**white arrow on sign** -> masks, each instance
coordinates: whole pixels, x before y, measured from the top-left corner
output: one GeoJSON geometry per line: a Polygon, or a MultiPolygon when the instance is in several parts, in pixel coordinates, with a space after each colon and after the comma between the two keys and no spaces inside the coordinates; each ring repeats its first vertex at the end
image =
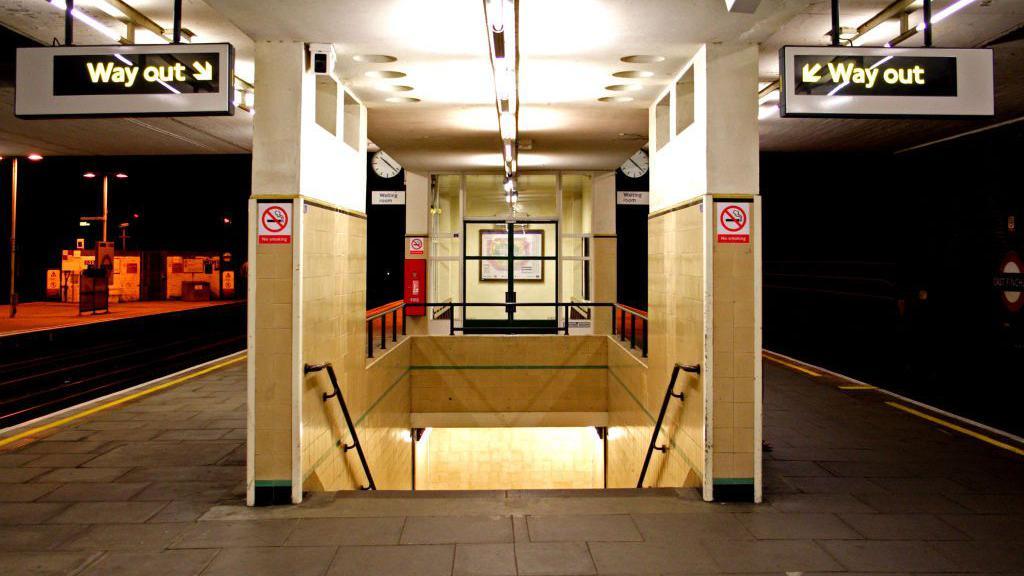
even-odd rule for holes
{"type": "Polygon", "coordinates": [[[821,79],[821,75],[817,73],[822,69],[821,63],[817,63],[812,67],[808,64],[804,64],[802,71],[802,81],[810,83],[817,82],[821,79]]]}
{"type": "Polygon", "coordinates": [[[197,61],[192,63],[196,72],[193,77],[198,81],[211,81],[213,78],[213,65],[209,62],[205,62],[201,63],[197,61]]]}

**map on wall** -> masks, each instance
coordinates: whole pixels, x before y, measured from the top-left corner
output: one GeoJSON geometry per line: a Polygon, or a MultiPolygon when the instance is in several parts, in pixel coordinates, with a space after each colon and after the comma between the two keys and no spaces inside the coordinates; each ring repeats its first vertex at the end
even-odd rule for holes
{"type": "MultiPolygon", "coordinates": [[[[507,230],[480,230],[480,252],[481,256],[498,258],[493,260],[480,260],[480,281],[499,280],[508,280],[508,271],[509,239],[507,230]]],[[[513,236],[515,248],[514,255],[518,257],[529,256],[543,257],[544,230],[516,230],[513,236]]],[[[513,260],[515,281],[543,281],[544,260],[513,260]]]]}

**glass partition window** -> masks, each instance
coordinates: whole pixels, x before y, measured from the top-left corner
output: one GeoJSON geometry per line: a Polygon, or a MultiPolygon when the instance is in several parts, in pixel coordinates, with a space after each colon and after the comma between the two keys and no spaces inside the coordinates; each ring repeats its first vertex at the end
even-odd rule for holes
{"type": "MultiPolygon", "coordinates": [[[[440,175],[433,177],[429,213],[429,225],[430,233],[428,255],[428,299],[432,302],[458,302],[461,289],[461,246],[460,231],[462,222],[461,205],[462,175],[455,175],[440,175]]],[[[431,311],[432,317],[439,317],[447,312],[443,307],[431,311]]]]}
{"type": "Polygon", "coordinates": [[[499,218],[503,220],[511,216],[510,207],[507,201],[503,186],[504,179],[503,175],[465,175],[466,190],[466,218],[499,218]]]}

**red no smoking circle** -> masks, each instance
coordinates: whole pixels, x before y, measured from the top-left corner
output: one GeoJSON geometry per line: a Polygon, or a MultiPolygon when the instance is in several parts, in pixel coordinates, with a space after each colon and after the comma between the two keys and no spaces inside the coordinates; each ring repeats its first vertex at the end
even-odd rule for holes
{"type": "Polygon", "coordinates": [[[287,213],[279,207],[275,206],[271,206],[262,213],[261,218],[264,228],[269,232],[273,233],[283,231],[287,227],[289,218],[287,213]]]}
{"type": "Polygon", "coordinates": [[[720,223],[728,232],[737,232],[743,229],[747,221],[747,214],[745,209],[738,205],[731,205],[724,208],[720,215],[720,223]]]}
{"type": "Polygon", "coordinates": [[[410,249],[415,250],[422,250],[423,246],[423,241],[419,238],[414,238],[410,240],[410,249]]]}

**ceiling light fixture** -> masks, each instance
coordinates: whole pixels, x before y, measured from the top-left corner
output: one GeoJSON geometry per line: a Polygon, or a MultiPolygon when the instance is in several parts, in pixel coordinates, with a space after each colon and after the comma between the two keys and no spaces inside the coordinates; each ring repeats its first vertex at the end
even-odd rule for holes
{"type": "MultiPolygon", "coordinates": [[[[109,27],[83,12],[78,8],[73,8],[72,15],[75,19],[87,25],[103,35],[116,42],[121,42],[122,35],[109,27]]],[[[50,4],[63,11],[66,11],[67,6],[64,0],[49,0],[50,4]]]]}
{"type": "MultiPolygon", "coordinates": [[[[940,11],[931,18],[931,23],[933,26],[938,23],[974,2],[976,0],[960,0],[940,11]]],[[[926,27],[925,23],[923,22],[916,26],[917,32],[922,32],[926,27]]]]}
{"type": "Polygon", "coordinates": [[[605,87],[606,90],[611,91],[621,92],[626,91],[637,91],[642,90],[643,86],[639,84],[618,84],[616,85],[610,85],[605,87]]]}
{"type": "Polygon", "coordinates": [[[508,203],[515,203],[518,194],[516,189],[518,142],[518,45],[517,40],[518,0],[483,0],[486,26],[495,91],[495,102],[498,119],[499,134],[502,141],[502,163],[505,173],[504,186],[508,203]]]}
{"type": "Polygon", "coordinates": [[[362,54],[353,56],[353,60],[362,63],[391,63],[397,61],[397,58],[393,56],[380,54],[362,54]]]}
{"type": "Polygon", "coordinates": [[[381,91],[390,92],[406,92],[411,91],[414,89],[412,86],[381,83],[376,85],[376,88],[381,91]]]}
{"type": "Polygon", "coordinates": [[[372,78],[385,79],[394,79],[406,77],[406,73],[398,71],[388,70],[373,70],[365,72],[365,76],[372,78]]]}
{"type": "Polygon", "coordinates": [[[628,96],[606,96],[598,98],[598,101],[608,103],[621,103],[632,102],[635,98],[628,96]]]}
{"type": "Polygon", "coordinates": [[[406,96],[394,96],[386,98],[386,101],[390,103],[417,103],[421,101],[419,98],[406,96]]]}
{"type": "Polygon", "coordinates": [[[620,60],[625,63],[642,64],[650,64],[663,62],[667,59],[663,56],[653,55],[629,55],[621,58],[620,60]]]}
{"type": "Polygon", "coordinates": [[[612,74],[613,77],[620,78],[631,79],[650,78],[654,76],[654,72],[649,71],[633,70],[629,70],[617,72],[612,74]]]}

